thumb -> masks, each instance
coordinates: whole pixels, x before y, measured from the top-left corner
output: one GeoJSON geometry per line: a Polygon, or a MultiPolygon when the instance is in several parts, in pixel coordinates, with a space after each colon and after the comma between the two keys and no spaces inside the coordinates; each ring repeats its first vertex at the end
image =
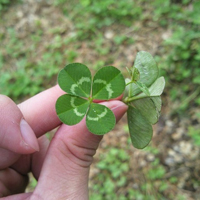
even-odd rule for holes
{"type": "MultiPolygon", "coordinates": [[[[37,187],[34,192],[35,197],[39,196],[44,199],[77,199],[88,199],[88,184],[89,168],[92,162],[93,157],[95,153],[102,138],[102,136],[91,134],[87,129],[86,124],[84,119],[80,123],[74,126],[67,126],[63,124],[57,132],[52,140],[48,151],[46,157],[40,176],[37,187]],[[44,195],[44,191],[46,191],[44,195]]],[[[126,111],[127,107],[120,101],[114,100],[109,102],[103,103],[108,107],[114,112],[117,121],[123,116],[126,111]]]]}
{"type": "Polygon", "coordinates": [[[0,95],[0,149],[3,148],[10,151],[21,154],[29,154],[39,150],[37,139],[33,131],[23,117],[22,113],[21,112],[17,106],[11,99],[6,96],[2,95],[0,95]]]}

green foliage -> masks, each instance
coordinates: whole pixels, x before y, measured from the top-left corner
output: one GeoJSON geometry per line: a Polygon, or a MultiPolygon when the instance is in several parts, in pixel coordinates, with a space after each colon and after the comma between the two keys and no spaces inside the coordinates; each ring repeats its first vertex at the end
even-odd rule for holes
{"type": "Polygon", "coordinates": [[[179,101],[177,110],[183,117],[183,113],[187,114],[186,110],[192,106],[200,106],[199,89],[200,81],[200,69],[199,65],[200,57],[200,36],[199,32],[200,28],[200,20],[199,22],[200,14],[199,10],[200,8],[200,3],[198,0],[190,1],[186,0],[179,3],[175,3],[169,0],[164,2],[165,6],[161,6],[163,3],[163,1],[155,0],[152,5],[154,6],[154,19],[161,22],[165,20],[165,25],[168,29],[172,31],[171,36],[163,42],[163,49],[162,54],[166,54],[164,55],[159,62],[162,69],[162,73],[168,78],[168,82],[167,86],[171,96],[172,101],[176,100],[179,101]]]}
{"type": "MultiPolygon", "coordinates": [[[[95,164],[96,168],[100,170],[91,181],[90,195],[90,199],[93,200],[100,199],[98,200],[109,199],[118,199],[116,200],[125,199],[140,200],[150,200],[159,199],[163,200],[172,199],[176,199],[177,194],[173,195],[168,193],[171,191],[170,187],[174,187],[174,185],[177,181],[177,177],[173,176],[166,178],[166,169],[161,163],[159,159],[159,150],[149,145],[145,150],[150,154],[155,156],[155,159],[147,166],[143,168],[136,172],[136,178],[132,179],[132,175],[131,178],[131,185],[129,185],[130,181],[129,177],[127,173],[130,169],[128,164],[130,157],[127,149],[120,149],[111,147],[105,154],[101,154],[97,163],[95,164]],[[134,180],[134,184],[132,181],[134,180]],[[171,196],[169,199],[170,194],[171,196]]],[[[182,195],[180,198],[184,198],[182,195]]]]}
{"type": "Polygon", "coordinates": [[[127,25],[129,24],[130,26],[130,22],[129,20],[141,14],[141,8],[134,3],[133,1],[127,0],[121,1],[123,0],[118,1],[117,5],[115,0],[100,1],[90,0],[80,0],[81,4],[91,13],[93,13],[94,18],[92,23],[99,22],[97,26],[101,27],[105,25],[108,26],[114,23],[115,19],[116,21],[117,19],[118,23],[124,23],[127,25]],[[126,21],[124,21],[124,17],[126,17],[126,21]],[[106,20],[101,20],[103,18],[106,20]],[[134,9],[132,8],[135,7],[134,9]],[[119,11],[120,9],[120,13],[119,11]]]}
{"type": "Polygon", "coordinates": [[[97,71],[92,81],[91,74],[89,70],[85,65],[78,63],[68,64],[64,69],[63,68],[60,72],[58,76],[58,82],[60,86],[64,91],[68,93],[59,97],[56,103],[56,111],[60,120],[64,123],[69,125],[73,125],[79,123],[83,118],[86,114],[86,124],[89,131],[95,134],[102,135],[110,131],[114,127],[115,123],[115,117],[111,110],[105,106],[93,102],[93,100],[107,100],[115,98],[121,95],[125,88],[125,81],[121,73],[117,68],[110,66],[104,67],[97,71]]]}
{"type": "Polygon", "coordinates": [[[0,0],[0,13],[1,15],[2,11],[4,11],[12,4],[21,2],[23,0],[18,0],[14,1],[10,0],[0,0]]]}
{"type": "Polygon", "coordinates": [[[10,97],[15,101],[25,97],[31,96],[36,94],[48,86],[52,79],[58,72],[57,66],[60,64],[62,55],[58,51],[48,52],[45,53],[41,56],[37,54],[37,46],[40,42],[41,38],[40,33],[36,33],[35,35],[31,35],[30,40],[34,44],[31,46],[27,46],[24,41],[19,39],[14,29],[10,28],[7,31],[7,35],[2,35],[2,45],[5,37],[8,37],[8,41],[4,49],[1,49],[0,54],[0,67],[1,71],[0,78],[0,92],[10,97]],[[38,58],[33,61],[33,57],[38,58]]]}
{"type": "Polygon", "coordinates": [[[90,199],[93,200],[100,199],[98,200],[109,199],[119,199],[123,200],[124,199],[123,195],[117,195],[117,192],[119,189],[127,184],[127,178],[126,174],[129,168],[128,167],[129,157],[128,153],[124,150],[116,148],[112,148],[105,154],[101,154],[100,156],[100,160],[97,164],[97,168],[102,171],[96,177],[94,181],[98,183],[102,183],[104,185],[94,184],[93,183],[91,190],[90,199]]]}
{"type": "MultiPolygon", "coordinates": [[[[84,117],[86,114],[86,124],[89,131],[98,135],[102,135],[110,131],[115,126],[115,117],[111,110],[104,106],[93,102],[95,100],[106,100],[113,99],[120,96],[123,92],[125,88],[125,81],[121,73],[117,68],[110,66],[101,68],[94,76],[93,81],[90,71],[85,65],[78,63],[73,63],[68,65],[63,69],[60,72],[58,76],[58,84],[60,85],[61,89],[68,93],[59,97],[56,103],[56,111],[59,118],[64,124],[73,125],[79,123],[84,117]]],[[[158,120],[161,109],[161,100],[160,96],[162,93],[165,85],[165,81],[163,77],[158,78],[158,68],[153,58],[149,53],[142,51],[137,54],[134,66],[131,70],[127,69],[131,76],[131,78],[127,84],[127,91],[124,98],[124,102],[128,104],[128,111],[127,113],[129,130],[133,146],[137,148],[143,148],[148,145],[152,137],[153,132],[152,128],[152,124],[155,124],[158,120]]]]}
{"type": "Polygon", "coordinates": [[[164,194],[168,189],[170,185],[166,179],[165,178],[166,171],[163,165],[160,164],[160,161],[157,157],[150,165],[149,169],[145,172],[144,176],[146,181],[141,186],[142,193],[149,193],[150,195],[150,197],[146,197],[145,199],[163,199],[163,200],[167,199],[164,194]]]}
{"type": "Polygon", "coordinates": [[[86,124],[90,132],[100,135],[102,135],[108,132],[114,128],[116,122],[115,117],[113,113],[110,109],[105,106],[99,104],[93,103],[91,103],[91,104],[86,117],[86,124]]]}
{"type": "Polygon", "coordinates": [[[190,126],[188,129],[188,130],[189,137],[190,135],[193,140],[195,145],[200,146],[200,131],[199,127],[190,126]]]}
{"type": "Polygon", "coordinates": [[[0,0],[0,13],[3,9],[7,8],[8,5],[11,4],[11,0],[0,0]]]}
{"type": "Polygon", "coordinates": [[[165,174],[165,168],[163,166],[159,165],[159,160],[157,159],[151,164],[152,167],[148,172],[147,176],[150,180],[154,180],[163,178],[165,174]]]}
{"type": "MultiPolygon", "coordinates": [[[[95,37],[99,34],[99,30],[104,27],[108,27],[114,25],[130,26],[133,20],[138,20],[142,14],[142,9],[139,3],[129,0],[119,0],[116,4],[116,1],[112,0],[101,1],[89,0],[76,0],[71,2],[70,6],[66,0],[57,0],[57,5],[63,7],[63,11],[65,15],[69,16],[70,9],[74,9],[74,14],[70,17],[74,22],[77,31],[76,38],[83,40],[95,37]],[[81,16],[80,14],[81,11],[81,16]]],[[[115,42],[119,44],[127,38],[125,36],[115,37],[115,42]]]]}
{"type": "Polygon", "coordinates": [[[198,76],[200,72],[199,66],[200,56],[200,33],[196,32],[195,30],[191,30],[186,32],[185,31],[183,27],[179,27],[173,34],[172,37],[167,40],[166,39],[165,45],[169,48],[173,46],[174,46],[173,50],[171,52],[168,57],[168,63],[166,64],[171,64],[170,72],[175,73],[173,77],[175,78],[171,80],[179,81],[180,82],[184,80],[185,81],[189,82],[189,79],[193,85],[194,84],[198,85],[200,84],[199,80],[200,76],[198,76]]]}
{"type": "Polygon", "coordinates": [[[148,145],[152,137],[153,132],[152,128],[152,124],[154,124],[157,122],[160,115],[161,107],[161,100],[160,96],[162,93],[165,85],[165,81],[163,77],[158,78],[158,68],[153,58],[149,53],[142,51],[137,54],[133,69],[132,70],[128,70],[131,75],[131,80],[127,81],[127,89],[126,93],[128,97],[125,97],[125,102],[127,102],[129,107],[127,113],[129,129],[131,138],[133,145],[137,148],[143,148],[148,145]]]}

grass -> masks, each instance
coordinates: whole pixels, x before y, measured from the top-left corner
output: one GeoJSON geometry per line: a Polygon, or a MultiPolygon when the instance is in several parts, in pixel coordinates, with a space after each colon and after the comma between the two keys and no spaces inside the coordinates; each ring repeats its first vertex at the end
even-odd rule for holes
{"type": "MultiPolygon", "coordinates": [[[[97,169],[98,169],[103,173],[101,173],[93,179],[92,184],[91,182],[92,187],[90,197],[91,200],[94,199],[110,199],[114,198],[114,199],[118,198],[118,196],[117,192],[119,189],[127,184],[127,180],[126,173],[127,173],[129,168],[128,165],[129,160],[129,156],[126,151],[121,149],[116,148],[112,148],[104,155],[100,155],[100,160],[97,164],[97,169]],[[103,185],[101,184],[97,184],[99,183],[103,183],[103,185]]],[[[123,195],[118,199],[124,199],[123,195]]]]}

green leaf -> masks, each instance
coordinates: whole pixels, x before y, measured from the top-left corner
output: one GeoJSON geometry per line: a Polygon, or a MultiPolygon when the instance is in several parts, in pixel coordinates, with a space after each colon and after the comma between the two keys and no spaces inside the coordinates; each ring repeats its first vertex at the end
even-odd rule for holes
{"type": "Polygon", "coordinates": [[[103,105],[94,103],[91,103],[89,110],[86,116],[86,124],[88,128],[89,131],[93,133],[98,135],[102,135],[108,132],[114,128],[116,121],[115,117],[113,113],[110,109],[103,105]]]}
{"type": "Polygon", "coordinates": [[[84,6],[89,6],[90,2],[90,0],[80,0],[80,3],[84,6]]]}
{"type": "MultiPolygon", "coordinates": [[[[136,58],[134,64],[134,68],[137,68],[140,74],[140,78],[139,81],[146,85],[148,87],[157,79],[159,74],[159,70],[157,65],[154,59],[150,53],[143,51],[141,51],[137,53],[136,58]]],[[[132,85],[132,96],[133,96],[141,92],[140,87],[139,89],[137,85],[132,85]]]]}
{"type": "Polygon", "coordinates": [[[74,125],[80,122],[84,117],[88,109],[89,105],[89,101],[86,100],[79,97],[74,96],[72,95],[66,94],[59,97],[56,103],[56,111],[59,118],[62,122],[68,125],[74,125]]]}
{"type": "MultiPolygon", "coordinates": [[[[148,89],[150,96],[147,94],[145,94],[145,91],[141,93],[136,96],[131,98],[132,102],[129,102],[129,107],[127,113],[129,130],[133,146],[140,149],[143,148],[148,145],[152,137],[153,130],[152,129],[152,124],[154,124],[157,122],[160,115],[161,107],[161,99],[160,95],[161,95],[164,89],[165,83],[164,77],[161,77],[157,79],[156,80],[148,89]]],[[[132,84],[128,87],[131,88],[132,84]]]]}
{"type": "Polygon", "coordinates": [[[137,97],[136,95],[134,99],[139,99],[144,98],[149,96],[151,97],[156,96],[160,96],[163,92],[165,85],[165,81],[164,77],[159,77],[148,89],[148,90],[150,94],[151,95],[148,95],[143,92],[137,95],[137,97]]]}
{"type": "Polygon", "coordinates": [[[138,69],[140,73],[140,81],[144,83],[146,86],[150,86],[158,77],[159,73],[159,70],[157,65],[154,59],[150,53],[143,51],[141,51],[137,53],[135,62],[134,63],[134,67],[138,69]]]}
{"type": "Polygon", "coordinates": [[[148,89],[145,84],[142,83],[138,81],[135,82],[135,83],[140,89],[140,90],[148,96],[150,96],[150,93],[148,89]]]}
{"type": "Polygon", "coordinates": [[[92,95],[94,99],[105,100],[116,98],[122,94],[125,88],[125,81],[123,76],[120,71],[116,68],[112,66],[109,66],[101,68],[96,74],[95,74],[92,87],[92,95]]]}
{"type": "Polygon", "coordinates": [[[132,76],[132,71],[127,67],[126,66],[127,71],[130,76],[132,76]]]}
{"type": "Polygon", "coordinates": [[[133,66],[132,73],[132,81],[138,81],[140,78],[140,73],[138,69],[134,67],[133,66]]]}
{"type": "Polygon", "coordinates": [[[128,109],[127,113],[129,130],[130,131],[130,135],[133,146],[139,149],[141,149],[147,146],[151,140],[153,132],[152,127],[152,126],[148,120],[148,119],[143,116],[139,109],[136,108],[132,106],[129,106],[128,109]]]}
{"type": "Polygon", "coordinates": [[[79,63],[68,64],[64,69],[63,68],[60,72],[58,76],[58,82],[61,89],[70,94],[77,96],[84,97],[88,97],[90,96],[91,88],[91,75],[90,71],[87,66],[84,65],[79,63]]]}
{"type": "Polygon", "coordinates": [[[152,124],[155,124],[157,122],[160,115],[161,107],[161,97],[159,96],[155,97],[149,97],[133,101],[130,105],[138,109],[143,116],[152,124]]]}
{"type": "Polygon", "coordinates": [[[160,96],[163,92],[165,85],[165,81],[164,77],[159,77],[149,88],[150,96],[160,96]]]}

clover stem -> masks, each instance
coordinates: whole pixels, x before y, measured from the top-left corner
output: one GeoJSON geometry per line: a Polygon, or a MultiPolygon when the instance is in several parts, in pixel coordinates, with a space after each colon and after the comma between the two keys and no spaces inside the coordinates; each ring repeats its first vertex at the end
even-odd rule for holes
{"type": "Polygon", "coordinates": [[[129,84],[133,83],[133,81],[129,81],[131,82],[126,83],[126,86],[130,85],[129,84]]]}
{"type": "Polygon", "coordinates": [[[90,96],[88,99],[88,100],[90,103],[90,105],[93,101],[94,100],[93,97],[90,96]]]}
{"type": "Polygon", "coordinates": [[[133,97],[129,98],[131,97],[126,97],[123,101],[124,103],[128,103],[135,100],[141,99],[146,97],[148,96],[141,96],[137,97],[139,96],[135,96],[133,97]]]}
{"type": "Polygon", "coordinates": [[[127,97],[122,100],[122,101],[127,104],[129,102],[128,99],[130,98],[127,97]]]}
{"type": "Polygon", "coordinates": [[[132,92],[132,83],[136,83],[134,82],[136,81],[132,80],[127,84],[131,84],[129,90],[128,97],[130,97],[132,92]]]}

